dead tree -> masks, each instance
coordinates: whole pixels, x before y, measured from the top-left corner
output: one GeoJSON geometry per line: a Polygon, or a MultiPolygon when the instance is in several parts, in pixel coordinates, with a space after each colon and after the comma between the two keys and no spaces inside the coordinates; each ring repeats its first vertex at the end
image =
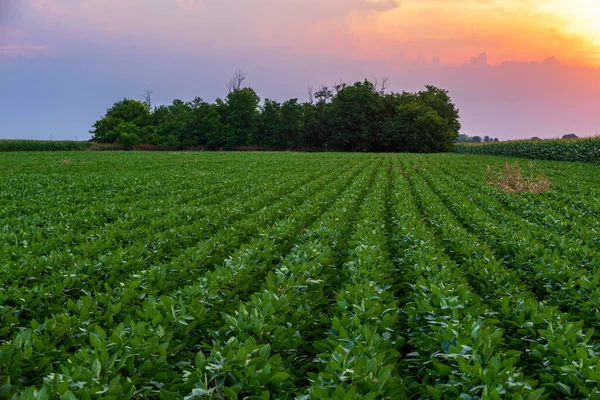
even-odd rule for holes
{"type": "Polygon", "coordinates": [[[312,104],[314,100],[313,89],[313,87],[309,85],[308,88],[308,93],[309,103],[312,104]]]}
{"type": "Polygon", "coordinates": [[[241,89],[243,81],[247,78],[246,77],[243,71],[239,69],[235,71],[233,75],[229,80],[227,87],[229,93],[236,91],[241,89]]]}
{"type": "Polygon", "coordinates": [[[153,92],[150,88],[146,88],[143,95],[142,100],[148,104],[149,108],[152,108],[152,96],[153,92]]]}
{"type": "Polygon", "coordinates": [[[381,78],[381,82],[379,79],[374,79],[373,84],[375,91],[381,95],[383,95],[387,89],[388,83],[388,78],[386,77],[382,79],[381,78]]]}

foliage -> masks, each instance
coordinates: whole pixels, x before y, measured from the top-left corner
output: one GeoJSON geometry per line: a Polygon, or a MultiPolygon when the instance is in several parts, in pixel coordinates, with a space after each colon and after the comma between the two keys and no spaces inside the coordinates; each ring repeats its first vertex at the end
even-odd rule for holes
{"type": "Polygon", "coordinates": [[[519,141],[512,141],[496,143],[490,143],[478,145],[468,145],[458,144],[455,148],[457,153],[468,154],[481,154],[506,156],[546,160],[587,162],[600,163],[600,137],[591,137],[593,138],[571,139],[560,139],[540,140],[536,139],[519,141]]]}
{"type": "Polygon", "coordinates": [[[132,124],[126,127],[136,126],[139,130],[145,128],[151,124],[152,114],[150,110],[150,106],[144,102],[131,99],[125,99],[116,103],[108,109],[104,117],[96,122],[90,132],[93,134],[93,141],[101,143],[113,143],[118,142],[120,136],[123,132],[123,128],[122,124],[132,124]]]}
{"type": "Polygon", "coordinates": [[[121,398],[204,399],[270,398],[325,399],[523,399],[598,398],[600,394],[600,337],[597,332],[600,277],[598,237],[600,182],[597,165],[538,161],[534,170],[552,180],[553,191],[518,194],[495,189],[486,180],[485,165],[497,165],[498,157],[449,154],[354,154],[179,152],[67,152],[63,153],[7,153],[0,159],[2,203],[0,236],[0,398],[28,399],[121,398]]]}
{"type": "Polygon", "coordinates": [[[170,105],[159,106],[151,110],[148,103],[130,99],[119,101],[109,109],[104,117],[96,122],[91,132],[94,141],[102,143],[127,143],[127,149],[138,143],[181,149],[200,146],[212,150],[220,149],[231,150],[242,147],[257,146],[262,149],[369,151],[374,152],[389,151],[439,152],[451,150],[461,127],[458,111],[445,90],[430,86],[417,93],[387,93],[375,83],[367,80],[350,85],[344,83],[338,84],[332,89],[321,87],[314,95],[316,102],[301,103],[295,98],[280,103],[267,98],[261,106],[259,97],[253,89],[241,86],[245,76],[241,75],[230,86],[230,90],[225,98],[208,103],[199,98],[187,103],[177,99],[170,105]],[[130,125],[124,133],[124,123],[135,125],[137,130],[130,125]]]}

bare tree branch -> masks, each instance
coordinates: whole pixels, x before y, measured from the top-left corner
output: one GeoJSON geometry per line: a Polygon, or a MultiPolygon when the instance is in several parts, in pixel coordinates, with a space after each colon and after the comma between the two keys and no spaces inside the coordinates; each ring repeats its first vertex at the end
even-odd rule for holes
{"type": "Polygon", "coordinates": [[[309,103],[311,103],[312,104],[314,99],[313,92],[313,87],[309,85],[308,87],[308,91],[309,103]]]}
{"type": "Polygon", "coordinates": [[[152,108],[152,96],[153,92],[150,88],[146,88],[143,95],[142,100],[147,103],[150,108],[152,108]]]}
{"type": "Polygon", "coordinates": [[[374,79],[373,84],[375,91],[381,95],[383,95],[387,89],[388,85],[388,79],[389,78],[385,77],[381,79],[381,81],[378,79],[374,79]]]}
{"type": "Polygon", "coordinates": [[[229,93],[236,91],[241,89],[242,84],[246,77],[243,71],[239,69],[235,71],[233,75],[229,80],[227,87],[229,93]]]}
{"type": "Polygon", "coordinates": [[[334,89],[336,92],[336,94],[340,92],[342,90],[347,86],[347,82],[346,84],[341,78],[339,83],[334,83],[334,89]]]}

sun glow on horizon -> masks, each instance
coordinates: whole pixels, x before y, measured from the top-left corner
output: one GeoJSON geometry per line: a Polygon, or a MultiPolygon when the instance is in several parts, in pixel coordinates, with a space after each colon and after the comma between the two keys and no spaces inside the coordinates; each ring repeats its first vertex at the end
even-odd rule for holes
{"type": "Polygon", "coordinates": [[[564,24],[563,30],[568,33],[579,37],[585,40],[588,44],[587,49],[591,54],[589,54],[590,58],[600,59],[600,1],[596,0],[553,0],[541,4],[540,9],[560,16],[564,24]]]}
{"type": "Polygon", "coordinates": [[[600,0],[416,0],[286,0],[285,4],[275,0],[231,0],[239,5],[233,9],[217,1],[199,0],[135,0],[126,3],[119,0],[88,1],[71,3],[54,0],[27,0],[48,25],[70,37],[86,35],[99,42],[122,42],[121,38],[154,48],[176,49],[184,53],[209,51],[226,54],[251,48],[274,48],[293,55],[331,55],[363,60],[382,60],[393,65],[426,60],[447,65],[461,65],[486,52],[490,66],[512,61],[523,62],[541,61],[551,56],[570,65],[600,67],[600,0]],[[225,31],[219,31],[224,24],[231,27],[225,31]],[[244,38],[244,46],[240,46],[240,38],[244,38]]]}

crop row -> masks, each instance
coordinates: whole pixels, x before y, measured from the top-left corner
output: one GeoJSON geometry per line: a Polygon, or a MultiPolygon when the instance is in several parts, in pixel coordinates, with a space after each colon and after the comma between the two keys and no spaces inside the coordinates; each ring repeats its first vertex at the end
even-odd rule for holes
{"type": "Polygon", "coordinates": [[[593,138],[571,139],[537,140],[525,140],[501,142],[495,142],[479,144],[457,144],[455,148],[457,153],[466,154],[479,154],[549,160],[600,163],[600,137],[593,138]]]}
{"type": "Polygon", "coordinates": [[[594,164],[572,164],[540,161],[537,168],[550,177],[553,190],[541,193],[505,193],[486,183],[485,167],[506,161],[492,156],[438,155],[167,153],[80,153],[70,153],[70,163],[63,163],[64,154],[10,153],[0,164],[4,178],[0,185],[0,398],[29,399],[155,398],[168,399],[414,399],[504,399],[600,398],[599,269],[598,173],[594,164]]]}
{"type": "Polygon", "coordinates": [[[54,141],[32,140],[14,140],[0,139],[0,152],[31,151],[62,151],[85,150],[89,147],[89,142],[69,141],[54,141]]]}

